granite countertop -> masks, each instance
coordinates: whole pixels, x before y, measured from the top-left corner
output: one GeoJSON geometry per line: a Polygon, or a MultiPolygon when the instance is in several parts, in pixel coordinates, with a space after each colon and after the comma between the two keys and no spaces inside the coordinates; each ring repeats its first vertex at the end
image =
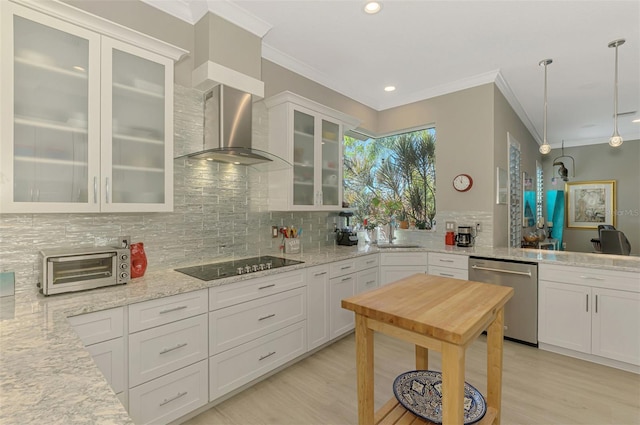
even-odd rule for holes
{"type": "Polygon", "coordinates": [[[136,279],[125,285],[82,292],[45,297],[35,292],[19,292],[15,296],[0,298],[0,423],[7,424],[53,423],[66,424],[129,424],[133,423],[69,324],[67,317],[191,291],[294,270],[380,252],[428,251],[543,263],[588,267],[640,273],[640,257],[629,257],[514,248],[463,248],[435,244],[418,248],[380,248],[368,245],[364,251],[358,251],[357,247],[336,246],[283,256],[305,263],[277,269],[205,282],[171,270],[148,270],[144,277],[136,279]]]}

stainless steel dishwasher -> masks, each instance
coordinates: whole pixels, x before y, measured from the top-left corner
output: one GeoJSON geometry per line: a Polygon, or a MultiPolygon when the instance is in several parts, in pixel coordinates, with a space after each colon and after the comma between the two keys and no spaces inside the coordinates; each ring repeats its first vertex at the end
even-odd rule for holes
{"type": "Polygon", "coordinates": [[[514,288],[514,295],[507,303],[505,307],[505,329],[504,334],[506,338],[530,345],[537,346],[538,342],[537,337],[538,287],[537,268],[537,263],[531,263],[503,260],[490,259],[478,257],[469,257],[469,280],[495,284],[514,288]]]}

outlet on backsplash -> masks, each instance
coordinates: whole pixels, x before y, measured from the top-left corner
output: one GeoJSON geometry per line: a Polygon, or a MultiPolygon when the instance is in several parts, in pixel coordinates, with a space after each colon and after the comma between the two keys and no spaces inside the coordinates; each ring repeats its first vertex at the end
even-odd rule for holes
{"type": "Polygon", "coordinates": [[[455,227],[456,223],[453,221],[446,221],[445,223],[445,227],[446,231],[455,231],[455,227]]]}

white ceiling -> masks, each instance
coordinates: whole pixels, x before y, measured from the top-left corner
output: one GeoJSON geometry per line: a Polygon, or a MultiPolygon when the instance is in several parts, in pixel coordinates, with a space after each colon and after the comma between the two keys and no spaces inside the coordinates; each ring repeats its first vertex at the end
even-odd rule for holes
{"type": "Polygon", "coordinates": [[[537,65],[542,59],[551,58],[553,62],[548,68],[548,140],[552,147],[581,145],[606,142],[613,130],[614,49],[608,48],[608,42],[625,37],[626,43],[619,47],[619,113],[635,111],[633,115],[619,115],[619,131],[625,140],[640,140],[640,124],[631,121],[640,118],[640,0],[562,1],[535,0],[483,1],[382,0],[383,10],[375,16],[363,13],[364,0],[298,0],[294,1],[248,0],[142,0],[193,24],[209,10],[263,37],[263,57],[279,64],[377,110],[382,110],[488,82],[495,81],[534,136],[541,141],[543,130],[544,67],[537,65]],[[398,89],[390,94],[382,90],[386,85],[394,85],[398,89]]]}

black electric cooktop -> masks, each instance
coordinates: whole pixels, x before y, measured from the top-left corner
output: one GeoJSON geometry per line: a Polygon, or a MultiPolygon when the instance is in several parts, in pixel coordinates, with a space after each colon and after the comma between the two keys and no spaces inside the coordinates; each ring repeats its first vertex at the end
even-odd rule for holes
{"type": "Polygon", "coordinates": [[[176,269],[174,270],[205,281],[220,279],[228,277],[288,266],[302,263],[304,262],[300,261],[270,256],[261,256],[224,262],[214,263],[176,269]]]}

